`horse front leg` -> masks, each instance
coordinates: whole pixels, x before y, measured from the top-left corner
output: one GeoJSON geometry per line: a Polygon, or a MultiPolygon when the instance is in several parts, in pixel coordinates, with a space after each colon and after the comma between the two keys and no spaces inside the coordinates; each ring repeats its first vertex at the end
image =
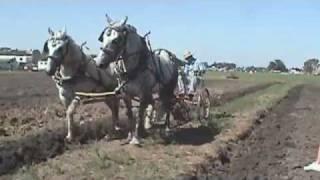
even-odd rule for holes
{"type": "Polygon", "coordinates": [[[167,132],[171,132],[170,123],[170,112],[166,112],[165,128],[166,133],[167,132]]]}
{"type": "Polygon", "coordinates": [[[171,101],[170,97],[165,95],[166,96],[161,96],[161,104],[160,108],[163,115],[161,116],[165,115],[165,131],[167,132],[171,132],[170,125],[170,116],[171,108],[172,104],[171,106],[171,101]]]}
{"type": "Polygon", "coordinates": [[[165,111],[166,115],[166,119],[165,123],[166,125],[165,130],[167,133],[171,133],[170,120],[171,110],[172,112],[173,107],[176,102],[176,98],[174,94],[174,89],[173,87],[172,91],[168,91],[168,93],[162,94],[163,106],[165,107],[163,107],[165,111]]]}
{"type": "Polygon", "coordinates": [[[134,133],[132,138],[130,142],[129,143],[129,144],[138,145],[140,144],[139,138],[141,133],[142,135],[143,133],[144,127],[143,123],[146,107],[147,109],[148,104],[149,103],[147,103],[141,99],[138,115],[139,116],[135,122],[135,124],[134,133]]]}
{"type": "Polygon", "coordinates": [[[146,109],[146,116],[144,126],[146,130],[151,129],[152,127],[151,120],[152,122],[154,111],[154,105],[150,104],[149,104],[146,109]]]}
{"type": "Polygon", "coordinates": [[[120,99],[116,97],[108,97],[105,102],[109,107],[111,111],[112,115],[111,127],[109,128],[108,133],[105,138],[110,141],[115,134],[115,131],[119,129],[118,122],[119,124],[119,105],[120,99]]]}
{"type": "Polygon", "coordinates": [[[135,127],[135,123],[136,123],[135,119],[133,115],[132,106],[132,99],[128,96],[124,96],[126,97],[123,97],[124,102],[126,106],[127,112],[126,112],[128,119],[129,128],[127,129],[129,129],[128,136],[126,142],[127,143],[129,143],[132,139],[135,127]]]}
{"type": "Polygon", "coordinates": [[[76,109],[79,105],[79,101],[78,97],[75,97],[67,107],[66,115],[67,123],[67,128],[68,132],[66,138],[66,140],[70,142],[71,141],[73,140],[73,129],[74,131],[73,122],[74,114],[76,110],[76,109]]]}

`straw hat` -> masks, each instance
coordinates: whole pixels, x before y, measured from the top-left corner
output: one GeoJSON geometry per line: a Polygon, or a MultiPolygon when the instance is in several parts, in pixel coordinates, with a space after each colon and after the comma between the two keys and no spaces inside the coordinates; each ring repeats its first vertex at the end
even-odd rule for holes
{"type": "Polygon", "coordinates": [[[186,51],[184,54],[184,58],[186,59],[192,56],[193,55],[190,51],[186,51]]]}

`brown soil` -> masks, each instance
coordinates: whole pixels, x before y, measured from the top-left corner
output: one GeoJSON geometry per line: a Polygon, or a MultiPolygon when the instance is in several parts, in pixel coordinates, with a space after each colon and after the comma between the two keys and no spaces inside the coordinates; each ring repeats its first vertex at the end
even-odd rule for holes
{"type": "MultiPolygon", "coordinates": [[[[64,138],[66,134],[65,121],[65,110],[58,98],[57,90],[52,79],[42,72],[36,73],[22,72],[16,73],[4,73],[0,75],[1,86],[0,90],[0,174],[11,172],[17,168],[27,164],[43,161],[62,153],[71,148],[78,148],[77,144],[69,144],[64,142],[64,138]]],[[[75,116],[76,119],[85,122],[80,126],[75,129],[79,132],[77,138],[79,143],[85,143],[89,140],[99,139],[106,134],[105,130],[108,125],[107,120],[110,116],[109,108],[103,103],[97,103],[79,107],[78,112],[75,116]],[[89,123],[94,120],[97,123],[89,123]]]]}
{"type": "MultiPolygon", "coordinates": [[[[80,149],[88,145],[89,142],[102,138],[105,134],[105,130],[108,125],[107,121],[110,117],[109,109],[102,103],[93,104],[80,107],[76,115],[76,119],[85,122],[82,126],[78,126],[78,142],[73,144],[65,143],[64,138],[66,132],[64,118],[65,114],[64,109],[58,100],[57,91],[51,78],[42,73],[30,73],[21,72],[17,73],[0,73],[0,136],[0,174],[14,173],[20,167],[30,164],[36,164],[47,160],[65,152],[80,149]]],[[[213,140],[213,134],[207,134],[207,129],[184,128],[176,133],[173,139],[176,143],[192,147],[193,146],[207,143],[213,140]],[[185,138],[190,134],[197,134],[191,141],[185,138]],[[211,136],[210,140],[205,138],[211,136]]],[[[241,89],[247,93],[261,89],[267,85],[261,86],[247,90],[244,90],[248,88],[247,84],[234,83],[234,87],[241,89]]],[[[232,83],[228,82],[228,90],[236,88],[230,88],[232,83]]],[[[234,99],[237,96],[231,95],[234,99]]]]}
{"type": "Polygon", "coordinates": [[[284,100],[270,113],[265,118],[257,120],[256,126],[247,139],[229,143],[226,151],[222,152],[220,158],[213,161],[205,168],[207,172],[199,177],[212,179],[249,180],[279,180],[283,179],[288,180],[297,180],[320,179],[320,173],[308,172],[303,171],[303,166],[313,161],[315,157],[319,143],[320,133],[319,115],[320,109],[320,105],[319,88],[315,87],[305,86],[293,90],[288,97],[284,100]]]}

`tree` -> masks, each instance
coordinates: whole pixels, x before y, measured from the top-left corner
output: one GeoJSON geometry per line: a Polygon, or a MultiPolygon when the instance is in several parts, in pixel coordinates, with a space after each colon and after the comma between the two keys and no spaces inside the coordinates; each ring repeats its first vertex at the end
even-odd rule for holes
{"type": "Polygon", "coordinates": [[[266,70],[266,68],[264,67],[258,67],[252,66],[248,66],[247,68],[246,66],[246,71],[249,72],[251,71],[256,72],[265,72],[266,70]]]}
{"type": "Polygon", "coordinates": [[[315,58],[311,58],[313,59],[308,59],[308,60],[304,62],[304,64],[303,68],[304,72],[312,74],[310,73],[312,73],[316,70],[319,64],[319,60],[315,58]]]}
{"type": "Polygon", "coordinates": [[[268,66],[267,68],[269,71],[274,70],[275,70],[277,65],[276,64],[275,62],[271,61],[268,66]]]}
{"type": "Polygon", "coordinates": [[[215,67],[218,69],[226,68],[224,69],[228,70],[234,69],[236,68],[236,64],[235,63],[221,62],[217,62],[219,63],[214,62],[213,64],[208,67],[210,67],[214,66],[215,67]]]}
{"type": "Polygon", "coordinates": [[[269,71],[273,70],[283,72],[287,72],[288,70],[282,60],[278,59],[275,60],[270,62],[268,68],[269,71]]]}

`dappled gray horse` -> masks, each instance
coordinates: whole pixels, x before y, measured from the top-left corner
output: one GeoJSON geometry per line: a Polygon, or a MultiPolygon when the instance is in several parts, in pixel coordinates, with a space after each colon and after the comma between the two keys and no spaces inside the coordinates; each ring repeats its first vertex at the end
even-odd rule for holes
{"type": "MultiPolygon", "coordinates": [[[[95,62],[88,56],[84,54],[80,46],[79,47],[63,29],[63,31],[53,32],[49,27],[49,39],[45,42],[43,52],[47,57],[48,64],[46,70],[47,74],[54,77],[59,93],[59,98],[67,109],[66,114],[68,133],[66,137],[67,140],[73,140],[73,115],[79,103],[80,98],[75,95],[75,92],[98,92],[113,91],[118,85],[117,79],[113,70],[114,68],[111,66],[102,70],[102,69],[97,68],[95,62]]],[[[112,125],[111,134],[113,132],[115,125],[118,121],[119,99],[114,96],[106,97],[105,103],[108,105],[112,112],[112,125]]]]}
{"type": "Polygon", "coordinates": [[[99,38],[102,43],[102,47],[96,59],[95,58],[97,65],[104,67],[108,67],[109,63],[117,61],[122,56],[126,70],[127,79],[123,79],[126,84],[123,88],[124,93],[133,97],[138,97],[140,100],[139,117],[134,128],[131,144],[138,144],[138,131],[142,130],[145,111],[147,106],[154,103],[153,101],[152,92],[156,90],[159,94],[160,106],[163,111],[167,112],[166,122],[168,123],[169,119],[171,104],[174,97],[174,90],[177,84],[178,68],[176,64],[168,58],[161,58],[150,51],[144,38],[137,33],[136,28],[126,23],[127,21],[127,17],[121,21],[113,21],[107,15],[108,26],[104,30],[99,38]]]}

